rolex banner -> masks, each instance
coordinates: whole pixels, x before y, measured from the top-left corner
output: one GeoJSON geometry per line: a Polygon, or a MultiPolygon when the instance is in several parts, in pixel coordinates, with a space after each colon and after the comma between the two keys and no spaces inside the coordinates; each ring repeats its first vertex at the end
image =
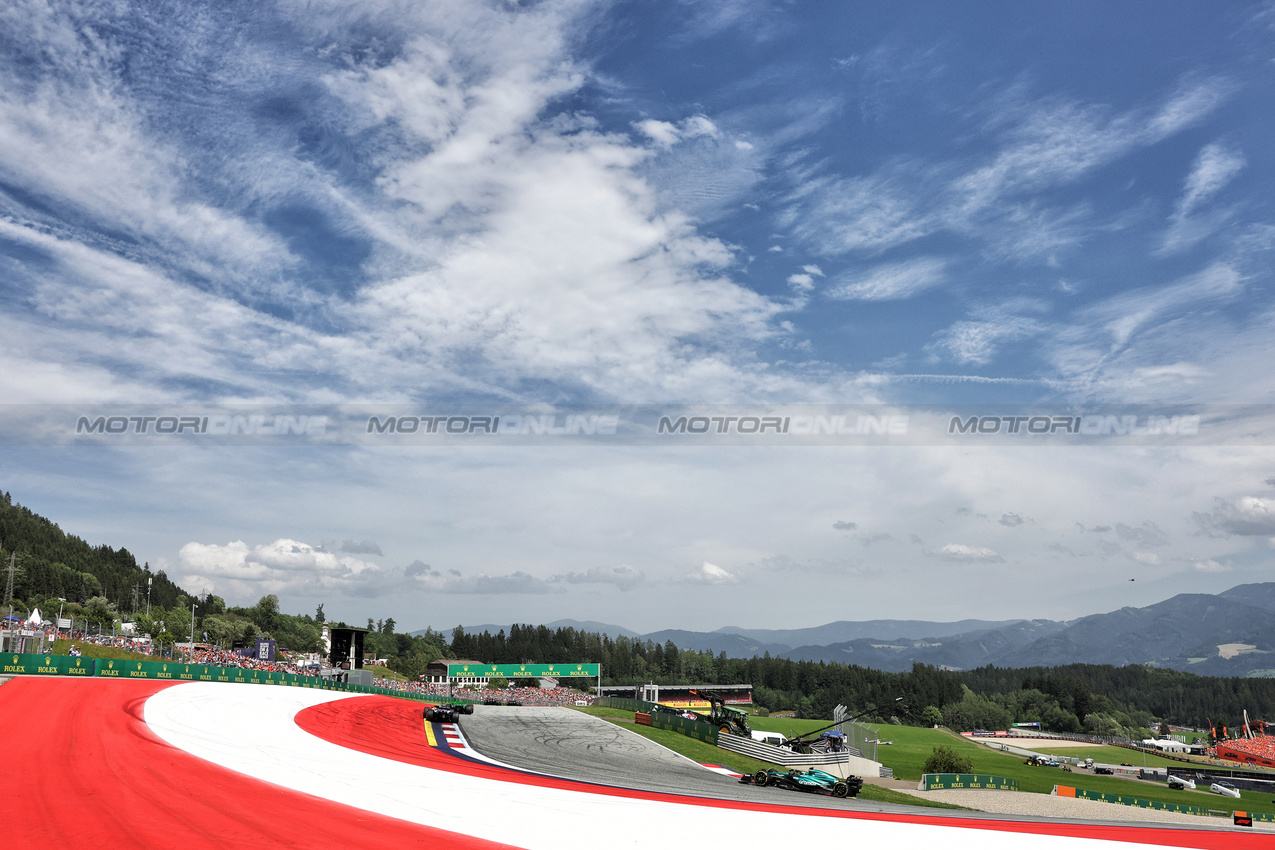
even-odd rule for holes
{"type": "Polygon", "coordinates": [[[595,678],[599,676],[599,665],[595,663],[591,664],[575,663],[553,664],[466,664],[448,663],[448,678],[466,678],[471,677],[516,679],[533,678],[553,678],[586,677],[595,678]]]}
{"type": "Polygon", "coordinates": [[[93,676],[94,672],[94,659],[90,658],[65,656],[46,654],[18,654],[10,653],[2,656],[3,666],[3,674],[36,675],[46,674],[59,675],[93,676]]]}

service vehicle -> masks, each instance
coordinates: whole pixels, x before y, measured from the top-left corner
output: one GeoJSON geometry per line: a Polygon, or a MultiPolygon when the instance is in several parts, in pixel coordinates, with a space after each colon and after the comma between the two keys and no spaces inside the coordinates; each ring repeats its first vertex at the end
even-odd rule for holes
{"type": "Polygon", "coordinates": [[[857,796],[863,785],[863,778],[854,775],[843,779],[832,774],[813,768],[805,770],[795,769],[782,770],[773,768],[740,777],[741,783],[823,794],[841,798],[857,796]]]}
{"type": "Polygon", "coordinates": [[[1167,781],[1169,787],[1182,790],[1196,790],[1196,784],[1194,780],[1186,777],[1170,774],[1167,781]]]}
{"type": "Polygon", "coordinates": [[[709,702],[710,706],[710,711],[707,717],[697,714],[691,719],[698,719],[705,720],[718,728],[721,733],[739,735],[743,737],[750,737],[752,731],[747,719],[748,715],[746,711],[727,705],[725,695],[712,691],[703,691],[692,689],[689,694],[709,702]]]}
{"type": "Polygon", "coordinates": [[[1241,793],[1235,786],[1228,782],[1222,781],[1211,783],[1210,788],[1212,792],[1222,795],[1235,798],[1241,798],[1241,793]]]}

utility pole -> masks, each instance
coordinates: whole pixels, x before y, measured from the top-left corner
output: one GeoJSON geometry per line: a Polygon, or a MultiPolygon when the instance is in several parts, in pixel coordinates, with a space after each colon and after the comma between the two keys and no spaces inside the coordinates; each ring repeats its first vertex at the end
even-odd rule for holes
{"type": "Polygon", "coordinates": [[[153,577],[148,577],[147,601],[146,614],[149,619],[150,605],[151,590],[153,579],[153,577]]]}

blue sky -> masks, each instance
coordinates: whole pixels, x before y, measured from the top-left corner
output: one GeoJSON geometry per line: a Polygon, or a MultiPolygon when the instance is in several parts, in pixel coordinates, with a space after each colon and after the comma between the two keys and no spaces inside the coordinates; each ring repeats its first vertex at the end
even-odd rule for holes
{"type": "Polygon", "coordinates": [[[897,412],[966,405],[1151,407],[1202,412],[1249,404],[1198,439],[1127,445],[639,445],[395,446],[298,439],[286,444],[70,445],[50,438],[0,447],[0,487],[88,540],[126,547],[190,588],[243,604],[273,591],[288,611],[325,610],[346,620],[391,616],[404,627],[579,618],[639,628],[795,627],[839,619],[1069,617],[1270,578],[1275,519],[1272,404],[1275,4],[1257,3],[361,3],[14,3],[0,10],[0,389],[11,421],[40,404],[67,410],[243,404],[284,412],[292,405],[506,406],[545,413],[563,405],[878,405],[897,412]],[[984,592],[1013,584],[1032,602],[984,592]]]}

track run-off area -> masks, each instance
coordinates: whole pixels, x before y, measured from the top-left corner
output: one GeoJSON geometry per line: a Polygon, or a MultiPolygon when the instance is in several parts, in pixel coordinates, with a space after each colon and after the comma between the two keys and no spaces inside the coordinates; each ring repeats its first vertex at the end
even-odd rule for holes
{"type": "Polygon", "coordinates": [[[204,682],[180,683],[21,677],[0,685],[0,745],[9,778],[0,794],[0,834],[21,846],[88,846],[118,848],[435,848],[520,847],[529,850],[560,850],[564,847],[648,848],[689,843],[742,848],[801,845],[988,850],[1160,847],[1242,850],[1275,848],[1275,837],[1231,827],[1201,829],[1101,823],[1047,822],[906,810],[744,786],[645,742],[640,736],[568,709],[493,709],[462,718],[460,734],[422,721],[421,702],[310,689],[204,682]]]}

